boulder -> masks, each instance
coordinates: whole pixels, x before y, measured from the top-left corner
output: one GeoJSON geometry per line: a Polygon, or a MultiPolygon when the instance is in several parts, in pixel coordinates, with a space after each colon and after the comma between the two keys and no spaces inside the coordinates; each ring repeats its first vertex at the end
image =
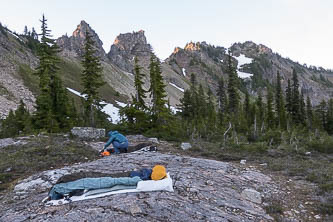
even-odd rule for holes
{"type": "Polygon", "coordinates": [[[242,191],[241,196],[245,199],[254,203],[261,204],[262,202],[261,196],[260,192],[257,191],[252,189],[246,189],[242,191]]]}
{"type": "Polygon", "coordinates": [[[74,127],[71,131],[72,135],[76,136],[80,138],[91,139],[97,139],[103,137],[105,137],[105,129],[102,129],[90,127],[74,127]]]}
{"type": "Polygon", "coordinates": [[[182,144],[181,142],[181,147],[183,150],[187,150],[191,148],[192,147],[190,143],[187,143],[183,142],[182,144]]]}

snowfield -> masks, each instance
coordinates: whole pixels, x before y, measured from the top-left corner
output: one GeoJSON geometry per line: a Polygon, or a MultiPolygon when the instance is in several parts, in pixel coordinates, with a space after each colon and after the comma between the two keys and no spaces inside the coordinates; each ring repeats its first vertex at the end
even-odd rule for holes
{"type": "Polygon", "coordinates": [[[253,60],[254,59],[250,58],[244,57],[246,56],[242,54],[241,53],[239,57],[233,57],[238,60],[237,70],[238,76],[243,79],[248,78],[249,78],[254,75],[253,74],[240,71],[239,71],[243,65],[247,64],[251,64],[253,60]]]}

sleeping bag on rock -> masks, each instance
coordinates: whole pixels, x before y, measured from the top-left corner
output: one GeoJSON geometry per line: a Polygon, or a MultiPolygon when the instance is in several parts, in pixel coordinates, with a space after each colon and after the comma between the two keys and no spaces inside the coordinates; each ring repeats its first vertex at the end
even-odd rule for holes
{"type": "Polygon", "coordinates": [[[51,200],[57,200],[62,198],[67,195],[72,196],[77,192],[88,190],[100,189],[113,187],[117,185],[132,186],[136,186],[139,181],[141,181],[140,177],[135,177],[129,178],[131,177],[114,178],[110,177],[92,178],[86,178],[66,183],[62,183],[54,185],[49,193],[49,196],[51,200]]]}

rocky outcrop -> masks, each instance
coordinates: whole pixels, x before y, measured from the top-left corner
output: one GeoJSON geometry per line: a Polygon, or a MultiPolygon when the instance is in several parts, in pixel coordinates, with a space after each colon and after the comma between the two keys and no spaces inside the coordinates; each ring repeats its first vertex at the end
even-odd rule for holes
{"type": "Polygon", "coordinates": [[[227,64],[223,61],[226,61],[226,49],[222,47],[217,47],[210,45],[205,42],[190,42],[185,45],[184,49],[177,47],[174,51],[170,56],[165,62],[167,64],[179,75],[184,77],[189,81],[191,74],[195,74],[198,83],[202,84],[206,89],[210,88],[214,91],[216,91],[219,78],[221,78],[224,74],[224,68],[227,64]]]}
{"type": "Polygon", "coordinates": [[[92,139],[96,139],[100,138],[105,137],[105,129],[101,129],[90,127],[74,127],[71,131],[72,135],[76,136],[80,138],[92,139]]]}
{"type": "Polygon", "coordinates": [[[103,43],[100,39],[96,32],[91,28],[89,24],[82,20],[73,33],[72,36],[68,37],[67,34],[57,39],[56,41],[58,45],[62,50],[62,54],[81,56],[84,54],[84,47],[86,36],[86,32],[89,32],[90,35],[92,35],[92,38],[95,43],[96,50],[97,50],[96,54],[102,59],[106,59],[106,54],[103,48],[103,43]]]}
{"type": "Polygon", "coordinates": [[[136,154],[128,153],[104,158],[93,162],[71,166],[56,170],[47,171],[30,177],[20,182],[15,186],[14,191],[0,201],[2,206],[0,210],[0,221],[76,221],[80,220],[95,221],[159,221],[163,220],[176,221],[273,221],[273,218],[266,214],[260,198],[267,198],[274,194],[280,192],[270,177],[249,169],[242,170],[232,164],[211,160],[156,153],[142,153],[136,154]],[[43,198],[47,196],[47,192],[54,183],[62,176],[70,173],[84,171],[107,172],[120,172],[148,167],[150,168],[157,164],[165,165],[173,180],[174,192],[156,192],[120,194],[86,201],[74,202],[69,205],[55,206],[44,206],[41,202],[43,198]]]}
{"type": "Polygon", "coordinates": [[[134,58],[137,57],[141,64],[146,67],[149,61],[152,51],[151,45],[147,43],[147,41],[143,30],[139,30],[141,31],[136,32],[121,34],[117,36],[108,54],[108,56],[112,63],[125,71],[133,73],[134,62],[134,58]]]}

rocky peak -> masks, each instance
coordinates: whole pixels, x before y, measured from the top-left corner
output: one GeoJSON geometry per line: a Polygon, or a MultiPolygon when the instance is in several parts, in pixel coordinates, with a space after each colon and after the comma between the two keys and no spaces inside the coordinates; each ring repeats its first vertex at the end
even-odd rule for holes
{"type": "Polygon", "coordinates": [[[139,61],[144,64],[148,64],[152,50],[151,45],[147,43],[147,40],[145,36],[145,31],[141,30],[136,32],[121,34],[117,36],[108,54],[109,59],[116,65],[120,68],[126,71],[131,72],[133,71],[134,63],[134,57],[138,57],[139,61]]]}
{"type": "Polygon", "coordinates": [[[86,36],[86,32],[88,31],[92,36],[93,41],[94,39],[96,49],[97,51],[97,55],[102,59],[106,58],[106,54],[103,48],[103,43],[100,39],[96,32],[92,29],[88,23],[83,20],[82,20],[75,30],[74,31],[71,37],[68,37],[67,34],[57,39],[57,43],[59,46],[63,51],[67,51],[74,52],[75,57],[76,56],[82,56],[84,52],[84,47],[86,36]]]}
{"type": "Polygon", "coordinates": [[[196,51],[200,50],[200,44],[199,42],[195,43],[193,42],[189,42],[191,43],[187,43],[184,49],[184,50],[189,51],[196,51]]]}

